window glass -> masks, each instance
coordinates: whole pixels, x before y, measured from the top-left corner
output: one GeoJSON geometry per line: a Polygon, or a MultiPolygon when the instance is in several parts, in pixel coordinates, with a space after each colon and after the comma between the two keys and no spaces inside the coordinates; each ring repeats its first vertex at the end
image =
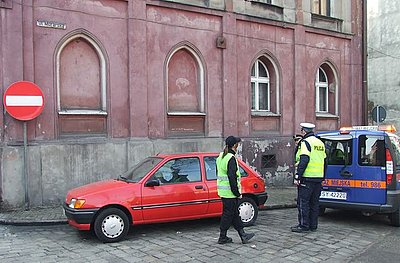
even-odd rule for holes
{"type": "MultiPolygon", "coordinates": [[[[204,163],[206,172],[206,176],[207,180],[216,180],[217,178],[216,159],[218,158],[215,156],[211,156],[213,157],[205,157],[204,159],[204,163]]],[[[248,174],[239,164],[239,171],[242,177],[244,177],[248,176],[248,174]]]]}
{"type": "Polygon", "coordinates": [[[352,163],[352,140],[343,140],[339,141],[335,140],[333,141],[321,139],[324,141],[326,150],[327,158],[327,163],[330,165],[351,165],[352,163]]]}
{"type": "Polygon", "coordinates": [[[183,183],[188,182],[196,182],[201,181],[201,177],[199,159],[197,158],[180,158],[178,159],[170,160],[161,167],[155,173],[150,179],[151,180],[156,179],[160,180],[161,184],[183,183]]]}
{"type": "Polygon", "coordinates": [[[327,82],[327,79],[325,74],[323,70],[320,68],[319,71],[319,82],[327,82]]]}
{"type": "Polygon", "coordinates": [[[363,135],[359,137],[359,159],[358,161],[360,166],[385,166],[386,164],[385,144],[383,136],[371,136],[363,135]]]}
{"type": "Polygon", "coordinates": [[[260,60],[257,60],[252,68],[251,75],[251,82],[252,104],[252,110],[261,111],[270,111],[270,103],[269,90],[270,88],[269,83],[270,83],[268,70],[264,63],[260,60]]]}
{"type": "Polygon", "coordinates": [[[330,0],[312,0],[312,12],[318,14],[326,16],[330,16],[331,10],[330,0]]]}
{"type": "Polygon", "coordinates": [[[268,83],[260,83],[259,86],[259,109],[262,110],[269,110],[269,106],[268,101],[269,103],[268,96],[268,83]]]}
{"type": "Polygon", "coordinates": [[[327,111],[327,88],[325,87],[319,87],[319,111],[323,112],[327,111]]]}

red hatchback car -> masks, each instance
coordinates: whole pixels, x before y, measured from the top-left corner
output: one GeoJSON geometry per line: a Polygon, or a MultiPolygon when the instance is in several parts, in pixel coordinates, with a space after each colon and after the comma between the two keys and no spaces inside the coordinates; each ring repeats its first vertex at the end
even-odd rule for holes
{"type": "MultiPolygon", "coordinates": [[[[116,242],[125,237],[128,232],[130,225],[177,221],[222,216],[222,202],[217,194],[216,165],[216,159],[219,153],[187,153],[185,154],[168,154],[151,157],[145,159],[114,180],[101,181],[82,186],[71,190],[67,194],[64,209],[70,225],[80,230],[93,230],[97,237],[104,242],[116,242]]],[[[239,206],[239,212],[244,225],[248,226],[254,223],[258,214],[258,208],[263,206],[268,197],[263,178],[243,162],[239,160],[240,171],[241,175],[242,196],[239,206]]]]}

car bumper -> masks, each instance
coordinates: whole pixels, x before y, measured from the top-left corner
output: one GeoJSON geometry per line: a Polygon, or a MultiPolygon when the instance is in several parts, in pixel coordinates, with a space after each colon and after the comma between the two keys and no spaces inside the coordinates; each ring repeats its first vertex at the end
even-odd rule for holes
{"type": "Polygon", "coordinates": [[[383,213],[391,213],[396,211],[399,209],[400,201],[400,190],[391,191],[393,190],[387,190],[387,204],[374,204],[366,203],[346,202],[342,201],[326,200],[320,199],[318,204],[322,207],[331,208],[343,209],[347,209],[363,211],[383,213]]]}
{"type": "Polygon", "coordinates": [[[254,194],[257,199],[257,203],[260,208],[264,207],[264,205],[268,198],[268,194],[266,191],[261,193],[256,193],[254,194]]]}
{"type": "MultiPolygon", "coordinates": [[[[93,220],[95,215],[99,209],[77,209],[71,208],[65,203],[64,202],[63,207],[63,208],[69,224],[79,229],[83,230],[82,227],[78,227],[81,225],[90,225],[93,220]]],[[[88,226],[84,227],[86,229],[87,227],[88,226]]]]}

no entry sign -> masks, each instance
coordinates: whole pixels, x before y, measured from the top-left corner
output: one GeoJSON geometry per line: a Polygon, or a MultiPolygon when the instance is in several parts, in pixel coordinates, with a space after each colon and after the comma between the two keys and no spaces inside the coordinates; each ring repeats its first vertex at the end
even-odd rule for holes
{"type": "Polygon", "coordinates": [[[31,120],[39,116],[43,109],[44,105],[44,97],[42,92],[40,88],[35,84],[31,82],[25,81],[21,81],[11,84],[4,94],[3,100],[4,106],[7,111],[10,115],[16,119],[24,121],[31,120]]]}

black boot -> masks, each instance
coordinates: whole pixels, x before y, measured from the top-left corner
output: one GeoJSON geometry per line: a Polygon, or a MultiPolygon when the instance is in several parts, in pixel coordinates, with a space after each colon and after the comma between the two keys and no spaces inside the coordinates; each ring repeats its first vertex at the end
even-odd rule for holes
{"type": "Polygon", "coordinates": [[[250,239],[254,237],[256,235],[253,233],[244,233],[246,232],[242,229],[241,228],[238,232],[243,244],[244,244],[248,243],[250,239]]]}
{"type": "Polygon", "coordinates": [[[223,231],[221,230],[219,239],[218,240],[218,244],[222,244],[231,243],[233,242],[232,238],[228,237],[227,236],[227,231],[223,231]]]}

